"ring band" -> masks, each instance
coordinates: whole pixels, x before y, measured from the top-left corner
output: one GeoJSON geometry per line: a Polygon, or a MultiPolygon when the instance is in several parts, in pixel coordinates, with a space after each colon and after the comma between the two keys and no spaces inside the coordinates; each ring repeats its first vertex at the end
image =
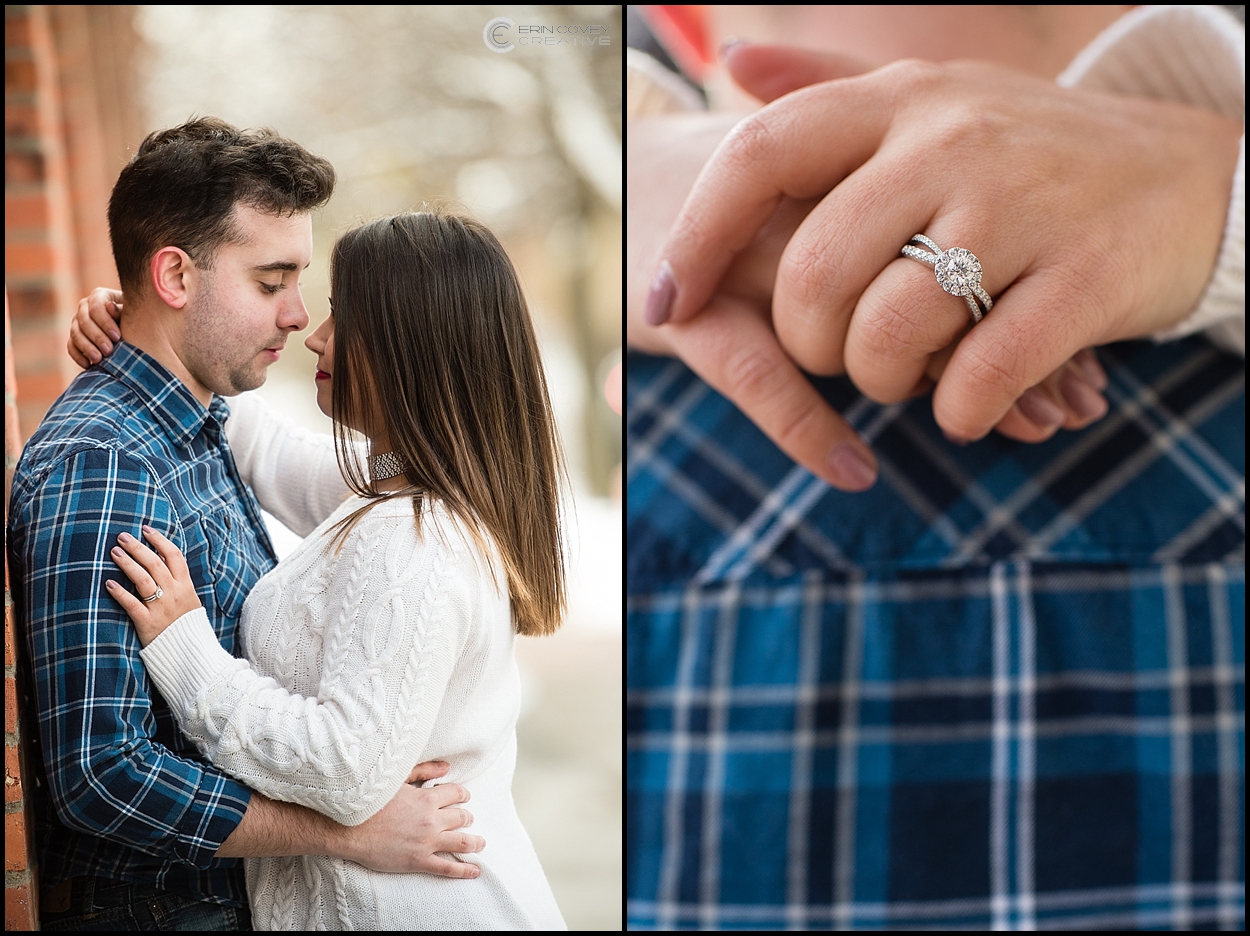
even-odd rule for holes
{"type": "Polygon", "coordinates": [[[158,585],[155,593],[149,597],[140,599],[145,603],[149,603],[163,596],[163,591],[158,585]]]}
{"type": "Polygon", "coordinates": [[[978,258],[965,248],[952,248],[943,252],[929,237],[919,234],[911,238],[908,245],[901,249],[902,255],[934,266],[938,283],[947,293],[964,298],[975,325],[993,307],[993,301],[981,287],[982,266],[978,258]],[[930,253],[910,245],[918,241],[935,252],[930,253]],[[984,307],[983,311],[974,300],[974,296],[984,307]]]}

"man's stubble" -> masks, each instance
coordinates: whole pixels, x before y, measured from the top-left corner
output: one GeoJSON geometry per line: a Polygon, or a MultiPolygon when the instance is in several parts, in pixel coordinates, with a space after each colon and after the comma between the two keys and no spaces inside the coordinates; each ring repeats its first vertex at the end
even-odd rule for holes
{"type": "Polygon", "coordinates": [[[221,300],[214,275],[202,269],[202,288],[194,306],[188,304],[183,311],[187,317],[184,335],[184,365],[199,383],[216,394],[230,396],[260,387],[266,381],[267,369],[257,358],[263,349],[284,343],[285,336],[272,337],[259,347],[252,338],[238,334],[238,322],[243,317],[236,314],[221,300]]]}

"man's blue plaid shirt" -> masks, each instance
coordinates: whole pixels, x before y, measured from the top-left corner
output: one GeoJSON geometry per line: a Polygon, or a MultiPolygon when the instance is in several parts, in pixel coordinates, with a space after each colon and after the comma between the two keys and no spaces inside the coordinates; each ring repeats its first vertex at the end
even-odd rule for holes
{"type": "Polygon", "coordinates": [[[240,860],[212,857],[245,813],[252,791],[206,762],[180,729],[146,674],[133,624],[103,586],[108,577],[130,585],[108,554],[121,531],[140,537],[143,522],[170,537],[185,555],[201,600],[224,648],[234,652],[238,618],[249,589],[277,563],[257,502],[239,477],[222,428],[230,411],[219,396],[207,410],[171,372],[131,345],[121,342],[112,356],[76,378],[26,444],[14,478],[10,511],[9,547],[15,609],[29,664],[26,681],[38,719],[38,783],[34,792],[41,888],[84,874],[152,885],[199,900],[236,906],[248,905],[240,860]]]}
{"type": "Polygon", "coordinates": [[[628,923],[631,928],[1241,929],[1244,923],[1244,361],[1195,338],[1165,345],[1134,341],[1099,350],[1110,377],[1108,416],[1086,429],[1029,446],[994,435],[961,449],[946,442],[932,419],[930,397],[883,408],[859,396],[845,378],[814,383],[871,443],[882,467],[877,485],[866,494],[839,493],[791,462],[730,404],[678,362],[631,354],[628,359],[627,462],[627,837],[628,923]]]}

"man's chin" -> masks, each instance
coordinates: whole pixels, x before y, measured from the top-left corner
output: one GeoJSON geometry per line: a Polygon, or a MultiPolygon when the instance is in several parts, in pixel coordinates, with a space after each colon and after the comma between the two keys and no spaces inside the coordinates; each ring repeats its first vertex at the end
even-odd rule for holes
{"type": "Polygon", "coordinates": [[[247,391],[257,389],[265,383],[268,373],[266,368],[262,368],[259,372],[233,372],[221,388],[212,388],[215,393],[222,396],[234,396],[247,391]]]}

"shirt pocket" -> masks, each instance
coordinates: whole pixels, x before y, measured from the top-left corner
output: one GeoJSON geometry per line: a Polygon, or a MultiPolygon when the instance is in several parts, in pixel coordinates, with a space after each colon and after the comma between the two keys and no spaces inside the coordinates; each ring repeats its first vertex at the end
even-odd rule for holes
{"type": "Polygon", "coordinates": [[[241,534],[241,518],[235,510],[228,506],[200,516],[199,520],[206,546],[205,564],[212,581],[212,592],[219,614],[226,619],[237,619],[248,593],[258,576],[254,574],[241,534]]]}

